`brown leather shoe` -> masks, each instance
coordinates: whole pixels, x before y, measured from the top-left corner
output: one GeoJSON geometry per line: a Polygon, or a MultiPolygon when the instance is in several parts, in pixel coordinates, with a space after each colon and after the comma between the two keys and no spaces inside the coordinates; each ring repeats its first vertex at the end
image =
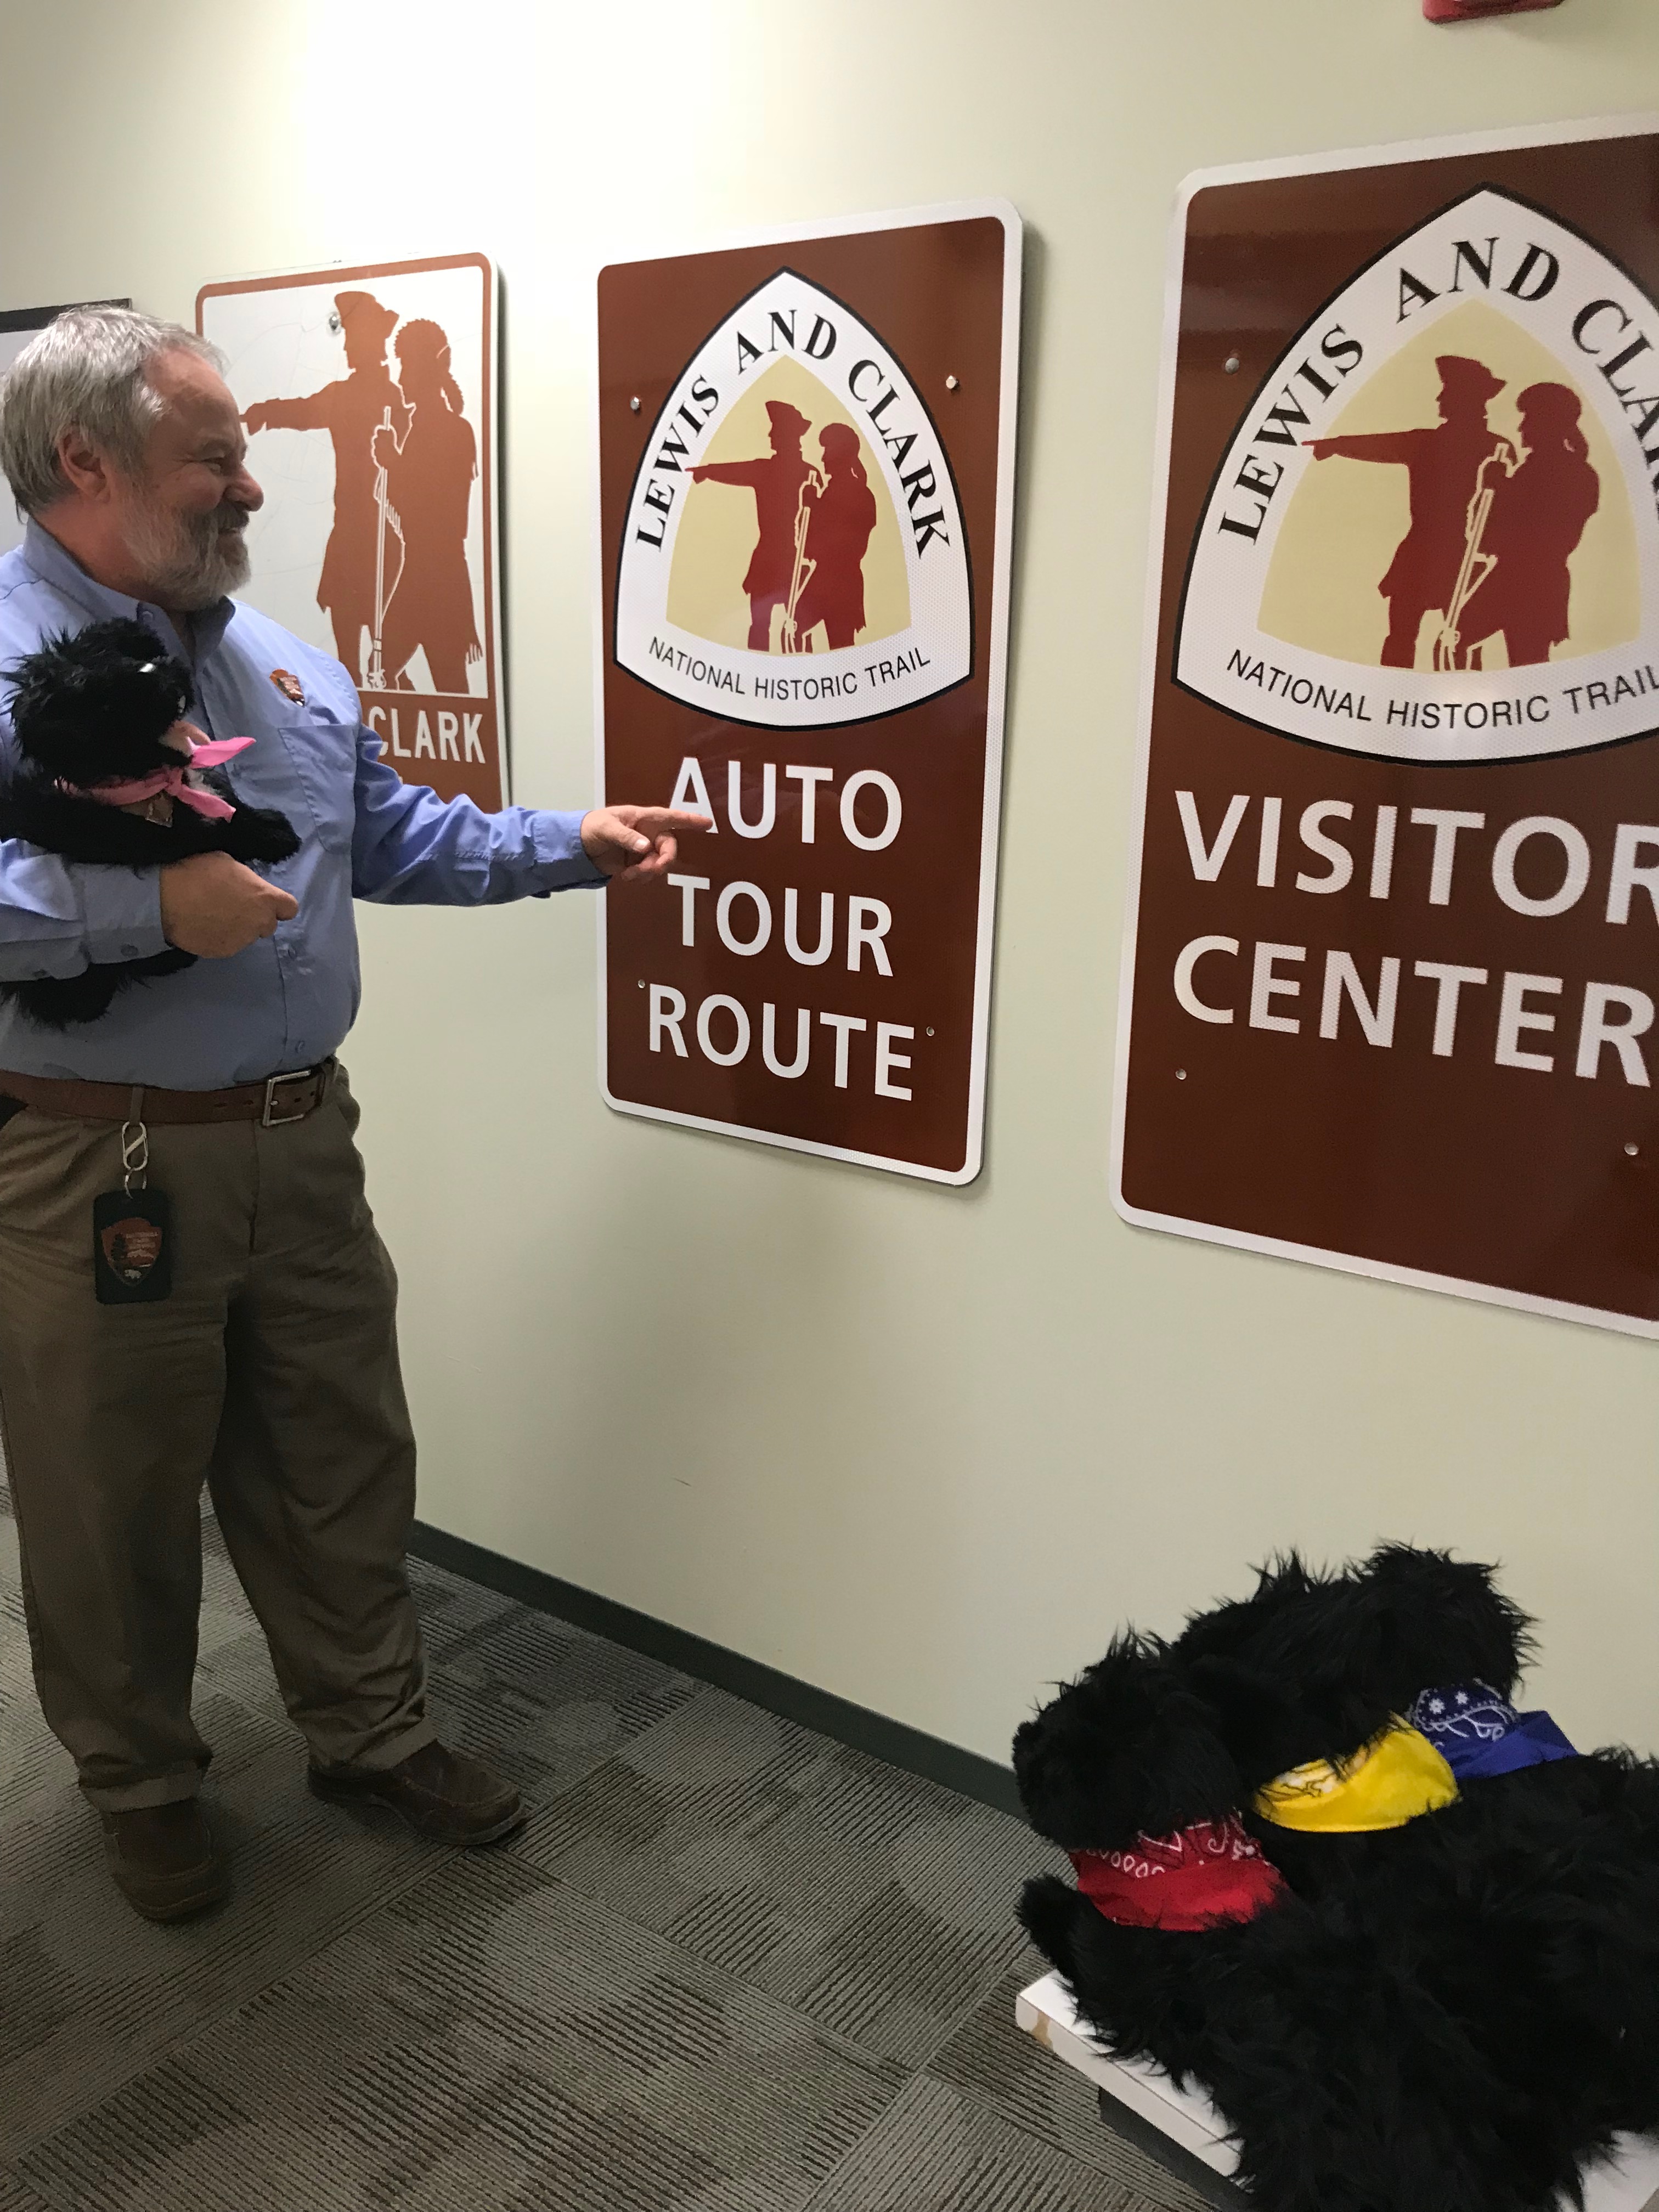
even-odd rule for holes
{"type": "Polygon", "coordinates": [[[216,1844],[198,1801],[193,1798],[158,1806],[100,1814],[106,1857],[114,1881],[133,1908],[149,1920],[165,1923],[186,1918],[222,1900],[229,1887],[228,1862],[216,1844]]]}
{"type": "Polygon", "coordinates": [[[523,1827],[529,1816],[516,1789],[479,1760],[453,1752],[434,1741],[390,1769],[309,1766],[307,1780],[313,1793],[332,1802],[383,1804],[418,1833],[444,1844],[468,1847],[495,1842],[523,1827]]]}

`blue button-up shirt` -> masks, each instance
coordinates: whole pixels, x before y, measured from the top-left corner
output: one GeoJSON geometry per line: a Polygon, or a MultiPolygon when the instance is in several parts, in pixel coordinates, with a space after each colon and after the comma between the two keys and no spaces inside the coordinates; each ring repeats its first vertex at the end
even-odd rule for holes
{"type": "MultiPolygon", "coordinates": [[[[0,559],[0,672],[47,638],[118,614],[144,621],[167,650],[191,663],[198,696],[190,717],[212,737],[252,736],[256,741],[228,769],[235,795],[252,805],[280,809],[302,839],[293,859],[258,872],[295,896],[298,915],[234,957],[210,960],[124,990],[99,1020],[58,1033],[31,1024],[10,998],[0,1000],[0,1071],[185,1089],[217,1089],[316,1064],[337,1048],[355,1019],[361,992],[353,897],[392,903],[487,904],[604,880],[580,845],[580,814],[512,809],[488,816],[466,799],[444,804],[429,789],[402,782],[362,721],[356,689],[344,667],[246,605],[228,599],[193,619],[189,650],[161,611],[96,584],[47,531],[31,522],[23,545],[0,559]],[[297,677],[304,703],[293,704],[271,680],[276,669],[297,677]]],[[[21,841],[0,842],[0,981],[74,975],[88,965],[151,956],[165,950],[157,872],[67,862],[21,841]]],[[[0,715],[0,747],[12,749],[10,727],[0,715]]]]}

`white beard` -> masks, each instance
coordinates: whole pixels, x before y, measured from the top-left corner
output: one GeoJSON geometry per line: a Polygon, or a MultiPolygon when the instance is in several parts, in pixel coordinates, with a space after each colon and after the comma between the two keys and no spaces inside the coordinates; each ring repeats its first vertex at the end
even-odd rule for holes
{"type": "Polygon", "coordinates": [[[202,611],[246,583],[251,569],[246,539],[246,511],[221,505],[204,515],[191,516],[145,501],[135,508],[127,525],[128,551],[147,588],[162,605],[185,612],[202,611]]]}

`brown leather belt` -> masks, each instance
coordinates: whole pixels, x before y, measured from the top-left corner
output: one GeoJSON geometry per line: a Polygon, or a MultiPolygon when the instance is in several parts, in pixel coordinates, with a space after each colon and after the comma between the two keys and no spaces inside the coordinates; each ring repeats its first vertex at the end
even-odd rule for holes
{"type": "Polygon", "coordinates": [[[112,1083],[56,1079],[0,1071],[0,1099],[15,1099],[27,1108],[59,1118],[143,1121],[155,1126],[253,1121],[267,1129],[302,1121],[322,1104],[331,1087],[337,1064],[332,1058],[318,1066],[227,1089],[210,1091],[178,1091],[112,1083]]]}

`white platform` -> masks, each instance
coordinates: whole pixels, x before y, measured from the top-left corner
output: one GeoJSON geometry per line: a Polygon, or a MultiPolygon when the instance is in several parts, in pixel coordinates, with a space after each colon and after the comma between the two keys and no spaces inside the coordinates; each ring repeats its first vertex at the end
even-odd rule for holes
{"type": "MultiPolygon", "coordinates": [[[[1016,2000],[1016,2024],[1062,2060],[1221,2176],[1231,2175],[1237,2161],[1219,2115],[1199,2091],[1180,2089],[1158,2068],[1142,2062],[1113,2058],[1097,2044],[1079,2016],[1060,1977],[1050,1973],[1020,1994],[1016,2000]]],[[[1595,2168],[1585,2179],[1584,2212],[1659,2212],[1659,2141],[1626,2136],[1615,2161],[1595,2168]]]]}

